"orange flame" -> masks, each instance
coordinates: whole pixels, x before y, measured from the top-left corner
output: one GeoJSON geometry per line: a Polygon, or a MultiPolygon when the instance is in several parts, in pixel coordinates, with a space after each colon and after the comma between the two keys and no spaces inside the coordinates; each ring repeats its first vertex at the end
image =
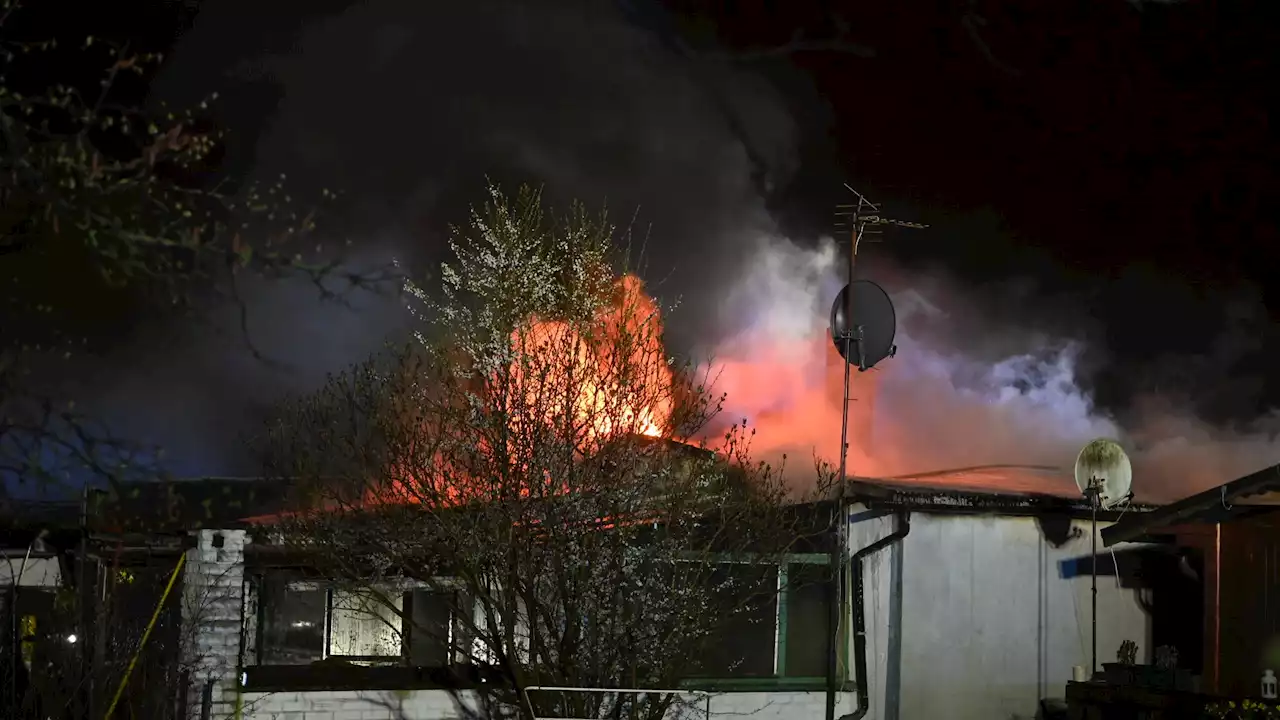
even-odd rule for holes
{"type": "Polygon", "coordinates": [[[641,279],[627,274],[618,281],[616,299],[591,328],[578,328],[566,322],[532,318],[528,326],[515,332],[512,339],[518,355],[511,368],[516,384],[523,394],[526,412],[512,420],[519,425],[524,421],[562,423],[569,417],[592,446],[617,435],[631,433],[655,437],[664,437],[671,419],[673,379],[661,338],[661,316],[655,301],[645,293],[641,279]]]}
{"type": "MultiPolygon", "coordinates": [[[[512,336],[513,355],[508,384],[516,401],[509,420],[514,437],[522,437],[526,431],[551,430],[574,435],[564,440],[578,443],[581,450],[594,450],[611,438],[629,433],[664,438],[670,426],[673,409],[674,379],[661,337],[661,316],[655,301],[645,293],[641,279],[627,274],[618,280],[614,301],[589,325],[533,318],[512,336]]],[[[440,459],[429,478],[419,477],[404,467],[392,467],[389,486],[366,492],[365,505],[416,503],[432,497],[442,506],[454,506],[483,498],[483,486],[467,484],[465,470],[443,470],[448,461],[440,459]]],[[[545,487],[518,487],[520,496],[556,494],[568,491],[545,477],[545,487]]],[[[511,464],[521,465],[519,448],[511,450],[511,464]]]]}

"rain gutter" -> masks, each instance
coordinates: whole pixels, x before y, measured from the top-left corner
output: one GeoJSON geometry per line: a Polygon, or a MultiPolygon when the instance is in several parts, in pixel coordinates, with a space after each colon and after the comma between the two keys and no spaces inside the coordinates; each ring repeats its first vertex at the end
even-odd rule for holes
{"type": "Polygon", "coordinates": [[[849,569],[853,596],[854,664],[857,699],[857,709],[852,713],[841,716],[838,720],[861,720],[867,715],[870,705],[870,694],[866,655],[865,606],[862,577],[863,573],[862,560],[904,539],[910,533],[910,511],[901,510],[896,513],[897,527],[892,533],[855,552],[850,559],[849,569]]]}

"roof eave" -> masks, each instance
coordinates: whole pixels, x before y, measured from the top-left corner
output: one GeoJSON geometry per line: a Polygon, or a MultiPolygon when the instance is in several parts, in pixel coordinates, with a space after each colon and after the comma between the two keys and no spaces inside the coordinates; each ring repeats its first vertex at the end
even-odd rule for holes
{"type": "Polygon", "coordinates": [[[1280,490],[1280,463],[1221,485],[1190,496],[1143,515],[1125,519],[1102,531],[1104,547],[1130,541],[1146,535],[1153,529],[1195,522],[1219,523],[1244,516],[1266,511],[1275,507],[1248,503],[1249,499],[1280,490]]]}

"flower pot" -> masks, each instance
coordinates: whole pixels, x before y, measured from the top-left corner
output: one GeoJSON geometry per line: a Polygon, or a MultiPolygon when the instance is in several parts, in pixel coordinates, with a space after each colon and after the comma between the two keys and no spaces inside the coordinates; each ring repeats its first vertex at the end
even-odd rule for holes
{"type": "Polygon", "coordinates": [[[1163,668],[1152,665],[1127,665],[1119,663],[1103,663],[1103,678],[1108,684],[1133,686],[1156,690],[1173,691],[1189,691],[1191,686],[1191,675],[1189,671],[1172,668],[1163,668]]]}
{"type": "Polygon", "coordinates": [[[1117,685],[1134,685],[1136,679],[1134,670],[1135,666],[1118,663],[1103,663],[1103,678],[1108,684],[1117,685]]]}

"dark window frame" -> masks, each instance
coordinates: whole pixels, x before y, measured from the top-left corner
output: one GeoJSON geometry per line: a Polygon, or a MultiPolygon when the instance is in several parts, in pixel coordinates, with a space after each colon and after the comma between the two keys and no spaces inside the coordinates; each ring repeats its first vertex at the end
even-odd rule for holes
{"type": "MultiPolygon", "coordinates": [[[[773,636],[774,672],[769,676],[739,677],[699,676],[680,683],[682,687],[711,689],[721,691],[791,688],[807,689],[826,687],[826,676],[792,675],[787,673],[787,648],[791,641],[801,642],[803,638],[791,637],[786,619],[788,602],[796,586],[788,584],[789,568],[796,565],[829,567],[830,557],[824,553],[796,553],[785,555],[780,563],[766,563],[779,569],[779,591],[775,603],[775,619],[773,636]]],[[[439,669],[432,665],[415,665],[412,656],[413,639],[412,597],[415,592],[462,592],[455,588],[436,588],[425,585],[406,589],[403,610],[405,620],[401,640],[401,656],[366,658],[351,656],[329,656],[330,634],[329,620],[331,603],[326,603],[325,656],[339,660],[379,663],[371,666],[355,666],[364,670],[399,667],[403,670],[439,669]]],[[[278,668],[300,670],[309,666],[266,664],[260,662],[264,651],[264,621],[268,606],[258,594],[255,612],[256,628],[253,664],[246,663],[246,670],[278,668]]],[[[260,568],[251,575],[260,594],[264,579],[281,572],[288,572],[287,567],[260,568]]],[[[311,581],[332,588],[332,581],[305,570],[294,574],[298,580],[311,581]]],[[[828,638],[835,641],[840,658],[847,660],[849,631],[846,627],[841,638],[828,638]]],[[[464,652],[461,659],[455,647],[448,651],[451,668],[470,664],[464,652]]],[[[847,661],[838,663],[845,671],[836,680],[842,686],[851,680],[851,669],[847,661]]],[[[461,622],[452,610],[449,622],[454,633],[459,632],[461,622]]],[[[848,618],[850,593],[846,591],[842,617],[848,618]]],[[[748,558],[735,560],[725,559],[724,564],[749,564],[753,561],[748,558]]],[[[820,586],[829,589],[829,580],[820,586]]]]}
{"type": "MultiPolygon", "coordinates": [[[[247,668],[308,667],[331,660],[356,664],[363,664],[367,667],[402,667],[432,669],[456,665],[456,651],[446,645],[446,662],[444,666],[432,664],[415,664],[413,654],[413,611],[415,594],[445,592],[453,594],[460,592],[456,589],[432,587],[428,584],[406,587],[401,593],[399,640],[400,652],[395,655],[342,655],[333,653],[334,594],[343,591],[333,581],[304,570],[285,568],[268,568],[252,573],[252,578],[246,578],[246,584],[255,594],[253,655],[246,664],[247,668]],[[294,583],[313,583],[325,593],[322,630],[323,644],[319,658],[304,664],[264,662],[269,642],[267,635],[268,615],[273,608],[274,592],[263,590],[276,583],[281,583],[285,588],[294,583]]],[[[457,634],[462,624],[456,607],[450,605],[448,623],[450,633],[457,634]]]]}
{"type": "Polygon", "coordinates": [[[400,664],[408,664],[408,635],[406,627],[409,624],[406,619],[404,609],[412,592],[408,590],[401,592],[399,635],[399,653],[395,655],[342,655],[333,653],[335,596],[341,590],[331,586],[326,589],[325,625],[325,643],[324,660],[331,659],[355,663],[400,664]]]}
{"type": "MultiPolygon", "coordinates": [[[[689,678],[681,685],[695,688],[736,689],[772,688],[780,686],[811,687],[826,686],[826,675],[791,675],[786,672],[788,641],[802,641],[800,637],[791,637],[787,615],[792,593],[799,587],[789,584],[790,568],[795,565],[830,568],[830,556],[824,553],[792,553],[783,556],[776,562],[761,563],[777,568],[778,588],[775,605],[775,619],[773,635],[773,674],[766,676],[701,676],[689,678]]],[[[837,638],[828,638],[828,642],[834,641],[842,659],[847,657],[848,629],[846,624],[843,634],[846,643],[837,638]]],[[[849,682],[851,670],[846,661],[837,664],[844,669],[843,677],[837,677],[837,683],[849,682]]],[[[724,558],[723,564],[755,564],[754,560],[749,556],[741,559],[724,558]]],[[[848,605],[850,594],[846,591],[842,617],[849,618],[848,605]]],[[[818,586],[829,592],[831,585],[829,579],[818,586]]],[[[824,636],[828,635],[825,616],[822,623],[824,636]]]]}

